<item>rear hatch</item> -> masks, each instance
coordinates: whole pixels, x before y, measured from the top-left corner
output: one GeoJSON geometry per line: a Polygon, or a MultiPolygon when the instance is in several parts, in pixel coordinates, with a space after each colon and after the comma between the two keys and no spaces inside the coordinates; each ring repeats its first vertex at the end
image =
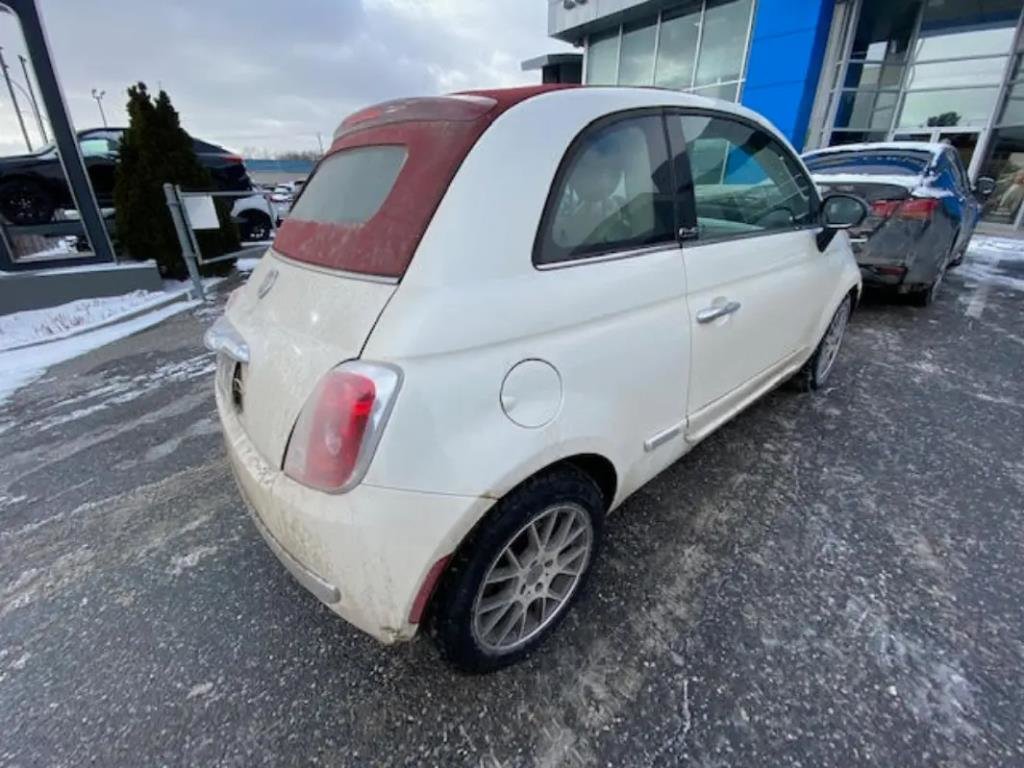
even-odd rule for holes
{"type": "Polygon", "coordinates": [[[320,161],[279,231],[273,247],[229,305],[225,316],[248,347],[248,362],[239,364],[222,356],[219,373],[222,392],[232,393],[236,413],[258,452],[270,463],[280,467],[293,425],[320,378],[339,363],[359,357],[368,337],[407,268],[426,227],[465,154],[489,123],[495,101],[481,97],[443,97],[388,103],[349,118],[341,126],[329,153],[320,161]]]}

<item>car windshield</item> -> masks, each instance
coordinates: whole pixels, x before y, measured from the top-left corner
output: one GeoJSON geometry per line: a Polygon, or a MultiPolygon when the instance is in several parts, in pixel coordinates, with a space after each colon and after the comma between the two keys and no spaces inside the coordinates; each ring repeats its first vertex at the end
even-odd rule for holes
{"type": "Polygon", "coordinates": [[[878,175],[895,175],[920,176],[925,170],[931,160],[931,154],[921,151],[897,150],[882,150],[874,151],[852,150],[848,152],[831,152],[807,155],[804,159],[811,173],[828,174],[878,175]]]}

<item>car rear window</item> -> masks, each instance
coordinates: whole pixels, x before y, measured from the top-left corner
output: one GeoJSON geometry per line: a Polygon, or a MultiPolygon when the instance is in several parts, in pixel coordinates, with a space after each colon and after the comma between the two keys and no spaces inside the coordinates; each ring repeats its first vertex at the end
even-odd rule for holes
{"type": "Polygon", "coordinates": [[[849,152],[830,152],[804,157],[807,166],[813,173],[830,174],[878,175],[897,175],[920,176],[928,166],[932,157],[928,152],[906,151],[851,151],[849,152]]]}
{"type": "Polygon", "coordinates": [[[405,146],[369,146],[343,150],[328,157],[317,169],[291,211],[291,215],[299,219],[328,224],[357,224],[366,222],[376,214],[391,191],[408,154],[405,146]]]}

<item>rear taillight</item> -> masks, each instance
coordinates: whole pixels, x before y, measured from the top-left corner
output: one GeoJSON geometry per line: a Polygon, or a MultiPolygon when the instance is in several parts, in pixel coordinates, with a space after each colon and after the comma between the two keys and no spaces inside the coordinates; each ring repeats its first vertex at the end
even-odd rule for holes
{"type": "Polygon", "coordinates": [[[244,164],[244,160],[242,156],[229,154],[224,156],[225,161],[229,163],[238,164],[244,164]]]}
{"type": "Polygon", "coordinates": [[[923,221],[930,220],[939,206],[939,200],[934,198],[913,198],[907,200],[897,209],[896,214],[897,218],[923,221]]]}
{"type": "Polygon", "coordinates": [[[871,205],[871,212],[874,216],[887,219],[893,214],[902,202],[898,200],[876,200],[871,205]]]}
{"type": "Polygon", "coordinates": [[[871,211],[874,216],[885,219],[892,217],[909,220],[926,221],[931,219],[939,205],[939,200],[934,198],[911,198],[903,200],[876,200],[871,205],[871,211]]]}
{"type": "Polygon", "coordinates": [[[401,383],[401,371],[391,366],[352,360],[328,372],[320,381],[299,415],[286,451],[284,473],[299,483],[324,491],[337,492],[346,491],[360,482],[368,468],[401,383]]]}

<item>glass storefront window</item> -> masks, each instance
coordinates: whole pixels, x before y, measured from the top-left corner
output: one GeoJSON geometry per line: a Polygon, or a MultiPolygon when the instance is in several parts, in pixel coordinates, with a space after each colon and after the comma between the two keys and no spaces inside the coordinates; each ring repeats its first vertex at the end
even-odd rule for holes
{"type": "Polygon", "coordinates": [[[689,0],[677,4],[655,17],[637,20],[589,37],[586,59],[585,82],[589,84],[649,85],[704,92],[708,95],[735,101],[741,89],[749,39],[754,0],[689,0]]]}
{"type": "Polygon", "coordinates": [[[835,124],[836,128],[847,128],[888,130],[891,126],[899,95],[897,91],[865,91],[842,92],[837,110],[835,124]]]}
{"type": "Polygon", "coordinates": [[[617,29],[601,35],[594,35],[589,38],[587,52],[587,59],[586,80],[588,84],[611,85],[616,84],[617,74],[617,62],[619,39],[619,30],[617,29]]]}
{"type": "Polygon", "coordinates": [[[858,143],[864,143],[884,141],[887,137],[887,133],[883,131],[852,131],[838,130],[833,132],[830,145],[842,145],[858,143]]]}
{"type": "Polygon", "coordinates": [[[901,60],[905,58],[912,37],[920,7],[919,0],[865,0],[856,31],[851,58],[878,61],[901,60]]]}
{"type": "Polygon", "coordinates": [[[736,102],[738,96],[739,83],[730,83],[728,84],[717,85],[694,89],[693,92],[696,95],[736,102]]]}
{"type": "Polygon", "coordinates": [[[657,27],[656,22],[646,22],[641,25],[627,25],[623,28],[618,76],[618,84],[623,85],[647,85],[651,84],[654,61],[654,51],[657,27]]]}
{"type": "Polygon", "coordinates": [[[996,191],[984,201],[983,217],[988,221],[1003,224],[1014,224],[1019,214],[1021,206],[1024,201],[1024,127],[1003,128],[995,132],[992,138],[991,152],[981,175],[996,179],[996,191]]]}
{"type": "Polygon", "coordinates": [[[1009,88],[1006,101],[999,123],[1009,125],[1024,125],[1024,83],[1017,83],[1009,88]]]}
{"type": "Polygon", "coordinates": [[[939,87],[949,88],[958,86],[967,87],[982,85],[997,85],[1001,82],[1007,63],[1005,56],[991,58],[962,60],[935,63],[917,64],[911,68],[906,85],[907,89],[919,89],[939,87]]]}
{"type": "Polygon", "coordinates": [[[984,126],[988,121],[995,106],[999,91],[998,87],[985,87],[983,88],[908,92],[905,96],[903,107],[898,124],[900,128],[915,127],[972,126],[984,126]]]}
{"type": "Polygon", "coordinates": [[[919,61],[1009,53],[1014,37],[1014,32],[1021,9],[1019,0],[925,0],[915,58],[919,61]]]}
{"type": "Polygon", "coordinates": [[[665,13],[662,18],[656,65],[655,84],[660,87],[682,89],[691,87],[699,35],[701,12],[700,2],[665,13]]]}
{"type": "Polygon", "coordinates": [[[708,0],[703,23],[703,32],[695,82],[696,87],[740,79],[746,54],[746,45],[753,0],[708,0]]]}
{"type": "Polygon", "coordinates": [[[869,88],[884,89],[889,88],[900,89],[903,73],[903,66],[898,64],[894,65],[886,65],[866,63],[852,61],[848,64],[844,87],[853,89],[860,88],[869,88]]]}

